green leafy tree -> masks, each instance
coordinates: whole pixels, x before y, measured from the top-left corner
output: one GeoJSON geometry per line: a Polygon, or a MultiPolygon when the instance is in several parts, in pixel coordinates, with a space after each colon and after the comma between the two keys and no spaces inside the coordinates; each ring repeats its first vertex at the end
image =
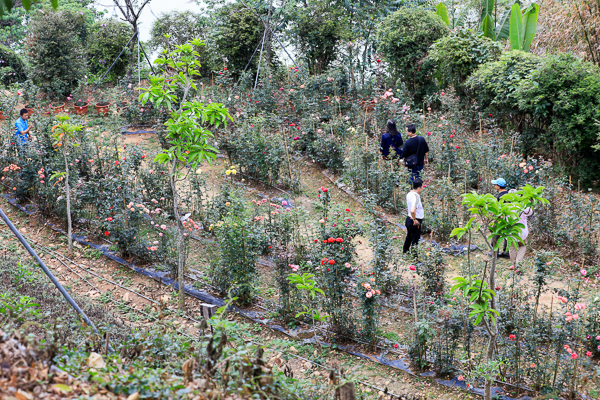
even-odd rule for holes
{"type": "MultiPolygon", "coordinates": [[[[490,259],[486,262],[482,278],[471,277],[459,279],[453,290],[462,290],[471,303],[471,310],[470,317],[474,318],[476,324],[483,322],[489,336],[486,352],[486,363],[493,360],[498,330],[495,316],[498,315],[494,290],[496,286],[496,270],[498,250],[505,239],[508,245],[517,248],[522,241],[519,235],[524,227],[519,221],[519,217],[522,211],[539,203],[545,204],[549,201],[542,197],[543,187],[534,188],[527,184],[519,191],[505,195],[499,199],[490,194],[478,194],[474,192],[463,195],[463,205],[468,206],[468,212],[473,215],[464,227],[454,229],[451,235],[460,238],[466,234],[478,233],[485,242],[491,253],[490,259]],[[488,263],[490,265],[488,281],[484,282],[486,277],[488,263]]],[[[491,400],[493,379],[485,378],[484,400],[491,400]]]]}
{"type": "Polygon", "coordinates": [[[291,39],[296,46],[306,58],[309,70],[313,73],[318,74],[325,70],[335,58],[339,42],[347,36],[346,28],[347,24],[346,18],[342,10],[328,1],[317,0],[306,3],[305,7],[298,8],[293,17],[293,23],[291,39]]]}
{"type": "Polygon", "coordinates": [[[450,33],[449,28],[439,16],[423,7],[403,7],[385,18],[378,29],[378,37],[379,49],[390,66],[394,77],[402,79],[418,103],[424,96],[435,90],[432,77],[433,69],[430,63],[425,62],[430,46],[438,40],[450,33]]]}
{"type": "Polygon", "coordinates": [[[31,67],[29,76],[44,92],[61,96],[70,94],[78,85],[80,80],[86,73],[86,67],[84,45],[87,34],[87,23],[85,14],[67,10],[59,11],[47,10],[35,13],[29,29],[27,56],[31,67]]]}
{"type": "Polygon", "coordinates": [[[115,19],[103,19],[93,24],[90,29],[91,33],[86,47],[87,55],[90,71],[95,74],[104,74],[112,64],[116,61],[109,74],[109,80],[114,80],[124,75],[129,64],[128,49],[117,59],[119,55],[128,42],[132,35],[131,30],[127,23],[121,22],[115,19]]]}
{"type": "Polygon", "coordinates": [[[170,51],[174,49],[176,45],[182,45],[196,38],[202,39],[205,44],[194,49],[200,54],[199,61],[202,66],[198,68],[203,77],[208,75],[213,71],[219,68],[219,62],[222,66],[222,60],[218,60],[214,47],[210,33],[210,23],[208,18],[188,11],[174,11],[162,14],[152,23],[150,46],[151,50],[157,50],[161,51],[166,50],[170,51]]]}
{"type": "Polygon", "coordinates": [[[466,94],[464,85],[466,80],[479,65],[489,62],[497,60],[501,52],[501,48],[500,44],[484,36],[479,32],[469,29],[462,29],[453,32],[448,36],[443,37],[432,45],[428,57],[436,66],[438,79],[443,87],[450,85],[454,86],[458,94],[462,96],[466,94]]]}
{"type": "MultiPolygon", "coordinates": [[[[262,39],[264,31],[264,27],[259,17],[252,11],[239,4],[233,4],[221,8],[217,11],[216,22],[215,42],[218,49],[219,54],[226,58],[229,69],[237,75],[241,74],[262,39]]],[[[249,67],[250,70],[257,70],[259,55],[256,53],[249,67]]]]}
{"type": "Polygon", "coordinates": [[[181,175],[187,165],[194,169],[204,161],[210,162],[215,159],[218,150],[208,142],[214,136],[208,127],[218,128],[227,124],[227,120],[231,118],[226,108],[220,103],[203,104],[198,99],[188,100],[190,89],[196,89],[195,78],[200,75],[199,70],[198,53],[194,48],[202,45],[201,40],[195,39],[170,51],[166,51],[154,62],[160,66],[169,67],[175,72],[170,80],[166,80],[166,75],[151,75],[149,88],[141,88],[140,101],[144,106],[149,100],[156,108],[166,108],[170,113],[170,118],[165,124],[167,131],[166,137],[169,147],[158,154],[155,159],[156,162],[169,165],[169,181],[173,196],[173,213],[178,228],[177,247],[177,268],[180,293],[179,302],[180,308],[184,308],[184,281],[183,277],[186,258],[185,243],[186,229],[181,217],[178,184],[182,179],[181,175]],[[181,98],[175,93],[182,93],[181,98]]]}
{"type": "Polygon", "coordinates": [[[68,233],[67,231],[68,241],[68,249],[69,253],[72,253],[72,229],[71,206],[71,196],[69,182],[69,163],[67,156],[70,147],[79,145],[72,142],[74,138],[74,134],[82,130],[82,126],[69,123],[70,117],[66,114],[60,114],[56,117],[59,123],[51,128],[53,144],[57,151],[60,150],[64,161],[65,171],[54,173],[50,178],[50,180],[56,179],[64,181],[65,192],[66,196],[67,217],[68,233]]]}

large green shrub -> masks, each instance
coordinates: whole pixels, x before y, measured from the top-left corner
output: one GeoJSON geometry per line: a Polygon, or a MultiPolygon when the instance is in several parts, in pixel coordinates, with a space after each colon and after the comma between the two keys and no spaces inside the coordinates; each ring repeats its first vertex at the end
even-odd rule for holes
{"type": "MultiPolygon", "coordinates": [[[[95,74],[104,74],[112,64],[131,38],[133,34],[130,27],[127,23],[119,21],[115,19],[105,19],[97,22],[92,25],[87,48],[88,64],[91,72],[95,74]]],[[[129,48],[127,48],[112,68],[107,80],[115,80],[119,77],[124,75],[129,64],[129,48]]]]}
{"type": "Polygon", "coordinates": [[[13,51],[6,46],[0,45],[0,82],[6,86],[12,83],[25,81],[27,78],[25,71],[25,65],[19,56],[13,51]]]}
{"type": "Polygon", "coordinates": [[[200,54],[199,61],[201,63],[200,72],[202,77],[206,77],[213,71],[222,67],[222,60],[219,60],[214,50],[214,45],[212,38],[209,34],[209,27],[206,17],[187,11],[171,11],[173,12],[161,14],[152,24],[151,32],[150,49],[159,51],[166,50],[170,51],[174,50],[176,45],[182,45],[189,42],[194,39],[201,39],[206,45],[196,47],[196,51],[200,54]]]}
{"type": "Polygon", "coordinates": [[[467,81],[468,88],[478,100],[481,108],[492,113],[504,125],[521,133],[522,151],[526,154],[541,153],[551,157],[557,167],[566,174],[578,179],[585,185],[597,185],[600,162],[598,155],[593,148],[600,132],[600,71],[598,67],[566,54],[544,57],[535,56],[521,51],[511,51],[502,55],[499,61],[482,65],[467,81]]]}
{"type": "Polygon", "coordinates": [[[453,34],[443,37],[432,45],[428,57],[436,66],[438,80],[442,87],[453,86],[461,96],[465,94],[464,83],[471,73],[480,65],[488,62],[497,60],[501,52],[501,44],[471,29],[462,29],[451,33],[453,34]]]}
{"type": "Polygon", "coordinates": [[[87,25],[84,13],[69,11],[70,10],[56,11],[47,8],[44,12],[36,12],[29,27],[27,52],[30,61],[31,69],[29,76],[44,92],[56,95],[68,95],[78,86],[78,82],[86,73],[84,42],[87,36],[87,25]]]}
{"type": "Polygon", "coordinates": [[[296,46],[306,58],[309,70],[314,73],[320,73],[325,70],[334,59],[336,55],[336,51],[338,43],[345,35],[345,20],[341,9],[335,7],[331,7],[327,2],[321,1],[309,2],[307,7],[299,8],[296,12],[293,18],[294,20],[291,37],[296,46]]]}
{"type": "Polygon", "coordinates": [[[414,96],[416,101],[420,101],[424,96],[436,89],[432,77],[433,67],[426,59],[429,49],[432,44],[449,33],[449,29],[438,15],[422,7],[403,7],[384,19],[378,30],[379,49],[383,54],[385,59],[389,64],[395,78],[399,77],[404,81],[410,93],[414,96]]]}
{"type": "MultiPolygon", "coordinates": [[[[233,4],[221,8],[218,12],[216,34],[216,43],[219,53],[227,59],[227,65],[236,75],[241,74],[249,61],[258,45],[262,39],[264,30],[262,23],[258,17],[251,11],[238,4],[233,4]]],[[[259,55],[257,51],[249,67],[250,70],[256,70],[258,63],[259,55]]]]}
{"type": "Polygon", "coordinates": [[[531,125],[537,129],[524,137],[524,141],[537,150],[543,151],[552,156],[559,168],[567,174],[577,177],[586,185],[598,185],[598,172],[600,168],[600,158],[592,147],[596,143],[600,130],[600,68],[592,63],[586,62],[567,54],[545,57],[539,67],[533,70],[527,79],[520,84],[515,94],[518,100],[520,109],[532,117],[531,125]]]}
{"type": "Polygon", "coordinates": [[[505,118],[518,120],[517,116],[521,116],[516,95],[516,90],[520,85],[541,63],[541,57],[518,50],[513,50],[502,54],[499,61],[482,64],[467,80],[466,85],[472,96],[478,100],[480,107],[491,112],[498,118],[505,118]]]}

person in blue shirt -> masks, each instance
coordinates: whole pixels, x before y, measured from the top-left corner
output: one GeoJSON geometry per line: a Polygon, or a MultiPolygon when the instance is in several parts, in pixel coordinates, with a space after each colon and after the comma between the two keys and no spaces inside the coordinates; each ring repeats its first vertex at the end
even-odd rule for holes
{"type": "Polygon", "coordinates": [[[29,140],[29,136],[30,128],[27,120],[29,116],[27,109],[24,108],[20,110],[20,117],[15,123],[15,142],[18,146],[22,146],[26,144],[29,140]]]}
{"type": "Polygon", "coordinates": [[[394,120],[387,120],[386,131],[382,136],[381,140],[380,151],[382,155],[382,158],[387,160],[388,158],[395,159],[401,159],[403,154],[402,151],[403,140],[401,135],[398,131],[394,120]],[[390,157],[390,152],[392,153],[390,157]]]}

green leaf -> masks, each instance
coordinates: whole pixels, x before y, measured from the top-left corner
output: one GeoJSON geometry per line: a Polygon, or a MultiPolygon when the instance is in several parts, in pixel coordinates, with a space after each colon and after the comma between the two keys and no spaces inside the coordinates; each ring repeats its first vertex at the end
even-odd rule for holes
{"type": "MultiPolygon", "coordinates": [[[[482,0],[481,4],[482,8],[482,10],[480,20],[482,24],[486,17],[489,16],[492,18],[492,23],[493,21],[493,17],[495,2],[495,0],[482,0]]],[[[485,32],[483,29],[481,30],[485,32]]]]}
{"type": "Polygon", "coordinates": [[[493,40],[496,40],[496,32],[493,19],[491,15],[486,15],[482,22],[482,27],[483,35],[493,40]]]}
{"type": "Polygon", "coordinates": [[[518,50],[522,49],[523,28],[522,25],[521,10],[519,4],[515,3],[512,7],[511,12],[509,35],[510,39],[510,43],[511,49],[518,50]]]}
{"type": "Polygon", "coordinates": [[[497,22],[496,32],[496,36],[497,40],[505,40],[509,39],[510,29],[510,22],[511,8],[505,9],[497,22]]]}
{"type": "Polygon", "coordinates": [[[449,20],[446,6],[442,3],[439,3],[436,7],[436,14],[442,19],[445,24],[449,26],[450,24],[449,20]]]}
{"type": "Polygon", "coordinates": [[[72,389],[71,387],[64,384],[54,384],[53,387],[63,392],[64,393],[68,393],[72,391],[72,389]]]}
{"type": "Polygon", "coordinates": [[[539,12],[539,4],[532,3],[523,13],[522,22],[523,34],[522,45],[522,49],[527,52],[529,52],[531,44],[535,36],[536,31],[537,27],[537,23],[539,12]]]}
{"type": "Polygon", "coordinates": [[[31,1],[29,0],[22,0],[22,4],[24,8],[28,11],[30,10],[31,6],[31,1]]]}
{"type": "Polygon", "coordinates": [[[58,0],[51,0],[51,4],[53,8],[54,9],[56,10],[58,6],[58,0]]]}

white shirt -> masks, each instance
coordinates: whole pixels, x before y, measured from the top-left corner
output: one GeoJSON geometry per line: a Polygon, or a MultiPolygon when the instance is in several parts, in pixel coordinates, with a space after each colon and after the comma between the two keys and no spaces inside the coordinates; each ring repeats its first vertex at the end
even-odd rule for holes
{"type": "Polygon", "coordinates": [[[424,210],[421,201],[420,195],[414,191],[410,191],[406,196],[407,207],[408,213],[408,217],[412,217],[411,213],[412,207],[416,208],[416,212],[415,215],[417,219],[424,219],[424,210]]]}

